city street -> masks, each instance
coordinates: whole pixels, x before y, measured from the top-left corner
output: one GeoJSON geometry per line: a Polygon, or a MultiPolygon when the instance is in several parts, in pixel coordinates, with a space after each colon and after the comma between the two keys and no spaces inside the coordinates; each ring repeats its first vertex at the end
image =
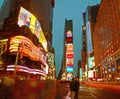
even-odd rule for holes
{"type": "Polygon", "coordinates": [[[111,90],[101,88],[89,87],[85,85],[81,85],[80,88],[79,95],[79,99],[118,99],[119,96],[120,98],[120,92],[118,92],[111,90]]]}
{"type": "MultiPolygon", "coordinates": [[[[92,87],[81,84],[79,90],[79,97],[78,95],[79,99],[118,99],[119,96],[120,98],[120,91],[118,91],[115,89],[105,88],[95,87],[95,84],[94,87],[92,87]]],[[[69,89],[67,89],[68,87],[67,83],[66,85],[64,84],[63,84],[60,86],[56,88],[59,89],[59,92],[66,94],[64,93],[66,89],[66,92],[68,90],[69,91],[69,89]],[[64,88],[64,92],[63,90],[64,88]]],[[[69,95],[69,92],[68,93],[65,95],[69,95]]],[[[61,95],[63,95],[62,93],[61,95]]],[[[96,85],[97,87],[97,84],[96,85]]]]}
{"type": "MultiPolygon", "coordinates": [[[[3,84],[3,86],[1,83],[0,90],[0,99],[49,99],[47,98],[52,99],[71,99],[70,96],[70,94],[69,83],[61,82],[63,83],[58,83],[50,80],[44,81],[38,81],[30,80],[28,81],[16,81],[16,82],[13,86],[13,82],[12,84],[8,83],[3,84]]],[[[79,99],[118,99],[119,96],[120,98],[120,91],[117,91],[104,88],[96,87],[92,87],[82,84],[81,83],[79,90],[79,99]]],[[[97,87],[97,84],[96,85],[97,87]]]]}
{"type": "Polygon", "coordinates": [[[0,99],[73,99],[74,95],[76,99],[120,99],[120,0],[0,0],[0,99]]]}

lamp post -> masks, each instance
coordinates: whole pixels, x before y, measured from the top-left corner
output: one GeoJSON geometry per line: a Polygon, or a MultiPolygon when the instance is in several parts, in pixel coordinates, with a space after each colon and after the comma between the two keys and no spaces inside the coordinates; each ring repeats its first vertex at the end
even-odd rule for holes
{"type": "Polygon", "coordinates": [[[14,75],[13,75],[15,79],[16,75],[16,69],[18,61],[19,55],[22,50],[22,43],[19,43],[18,46],[18,50],[17,51],[15,63],[14,70],[14,75]]]}
{"type": "Polygon", "coordinates": [[[19,52],[18,50],[16,57],[14,69],[14,79],[16,76],[16,67],[18,62],[19,52]]]}

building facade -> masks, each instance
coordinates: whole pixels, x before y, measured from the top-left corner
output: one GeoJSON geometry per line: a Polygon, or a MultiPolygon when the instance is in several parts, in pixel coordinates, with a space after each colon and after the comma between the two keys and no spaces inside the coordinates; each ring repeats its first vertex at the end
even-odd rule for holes
{"type": "Polygon", "coordinates": [[[27,1],[21,0],[5,0],[4,2],[1,10],[0,13],[2,16],[0,18],[1,27],[0,34],[1,61],[1,65],[4,70],[11,71],[12,71],[13,67],[15,71],[16,68],[14,67],[17,65],[18,72],[19,71],[24,71],[28,72],[31,71],[30,74],[36,74],[46,76],[47,73],[48,75],[48,69],[49,67],[47,63],[48,58],[47,55],[48,47],[51,47],[52,37],[52,32],[51,34],[52,28],[52,16],[53,12],[54,2],[53,0],[47,0],[43,1],[39,0],[31,0],[27,1]],[[6,12],[3,16],[2,13],[2,12],[6,12]],[[6,9],[10,9],[8,10],[6,11],[6,9]],[[26,67],[28,68],[23,68],[26,67]]]}
{"type": "Polygon", "coordinates": [[[118,0],[102,0],[100,6],[98,14],[97,21],[95,28],[94,35],[94,48],[96,68],[97,72],[96,71],[97,75],[98,78],[102,78],[105,81],[119,81],[120,77],[119,72],[120,74],[120,26],[119,28],[120,22],[120,1],[118,0]]]}
{"type": "Polygon", "coordinates": [[[65,23],[64,34],[64,45],[63,49],[64,47],[63,54],[63,58],[62,62],[63,60],[62,65],[62,75],[64,79],[69,80],[74,76],[74,69],[73,71],[74,65],[74,53],[73,38],[73,20],[69,20],[65,19],[65,23]]]}
{"type": "Polygon", "coordinates": [[[86,10],[87,11],[83,13],[83,18],[84,26],[82,28],[82,33],[83,31],[82,36],[83,44],[82,42],[83,46],[83,48],[81,52],[82,57],[81,64],[83,72],[83,80],[93,80],[91,79],[95,78],[94,69],[95,64],[94,59],[94,36],[93,38],[94,33],[94,29],[96,22],[96,18],[98,13],[99,5],[94,5],[96,6],[88,6],[86,10]]]}

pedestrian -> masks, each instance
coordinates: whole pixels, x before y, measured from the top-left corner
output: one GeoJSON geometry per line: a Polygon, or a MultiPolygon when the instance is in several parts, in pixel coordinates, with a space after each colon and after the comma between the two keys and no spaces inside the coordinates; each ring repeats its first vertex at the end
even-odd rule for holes
{"type": "Polygon", "coordinates": [[[77,77],[75,80],[75,99],[79,99],[78,98],[79,86],[80,86],[79,79],[77,77]]]}
{"type": "Polygon", "coordinates": [[[79,80],[74,78],[72,78],[72,81],[70,83],[71,97],[71,99],[78,99],[78,95],[79,87],[79,80]]]}

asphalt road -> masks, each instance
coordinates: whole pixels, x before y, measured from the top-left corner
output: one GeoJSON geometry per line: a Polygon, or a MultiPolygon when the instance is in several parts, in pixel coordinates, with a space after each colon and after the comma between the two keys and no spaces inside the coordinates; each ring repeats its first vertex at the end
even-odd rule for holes
{"type": "MultiPolygon", "coordinates": [[[[23,82],[20,81],[18,82],[13,86],[10,86],[8,83],[7,86],[5,86],[1,85],[0,88],[0,99],[71,99],[68,94],[69,92],[69,84],[64,83],[56,85],[56,83],[54,86],[53,82],[49,81],[45,82],[33,82],[35,81],[23,82]],[[8,96],[8,98],[4,98],[6,97],[8,96]]],[[[119,92],[113,90],[100,88],[94,87],[89,87],[85,85],[80,85],[79,94],[79,99],[120,99],[120,91],[117,91],[119,92]]]]}
{"type": "Polygon", "coordinates": [[[106,89],[100,88],[89,87],[85,85],[81,85],[79,91],[79,99],[120,99],[120,92],[114,92],[116,91],[106,89]]]}

